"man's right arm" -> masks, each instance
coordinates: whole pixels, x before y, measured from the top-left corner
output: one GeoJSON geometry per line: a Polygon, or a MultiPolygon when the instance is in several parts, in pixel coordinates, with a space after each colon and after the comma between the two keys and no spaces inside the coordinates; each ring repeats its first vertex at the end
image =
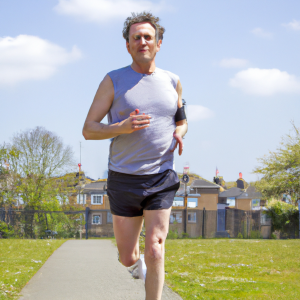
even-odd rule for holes
{"type": "Polygon", "coordinates": [[[121,134],[127,134],[139,130],[143,129],[149,126],[150,120],[150,116],[145,115],[139,116],[139,119],[144,119],[139,121],[133,116],[138,114],[138,110],[132,112],[129,117],[121,122],[109,125],[103,124],[101,122],[108,112],[113,102],[114,96],[114,89],[112,81],[108,74],[106,76],[100,84],[95,96],[92,104],[89,111],[82,131],[83,135],[86,140],[98,140],[109,139],[117,136],[121,134]]]}

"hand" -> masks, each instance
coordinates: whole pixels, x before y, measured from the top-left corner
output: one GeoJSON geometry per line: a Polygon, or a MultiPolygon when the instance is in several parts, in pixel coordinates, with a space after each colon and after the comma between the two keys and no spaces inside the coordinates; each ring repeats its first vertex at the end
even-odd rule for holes
{"type": "Polygon", "coordinates": [[[178,143],[179,144],[179,148],[178,152],[180,156],[181,155],[183,150],[183,145],[184,147],[183,143],[182,138],[178,133],[177,135],[174,131],[173,135],[174,139],[175,137],[176,143],[173,149],[169,150],[172,152],[174,152],[177,147],[178,143]]]}
{"type": "Polygon", "coordinates": [[[134,110],[136,111],[131,112],[129,118],[126,119],[118,124],[122,129],[122,133],[130,133],[149,127],[151,116],[147,115],[146,116],[144,112],[142,115],[138,115],[139,113],[139,109],[134,110]]]}

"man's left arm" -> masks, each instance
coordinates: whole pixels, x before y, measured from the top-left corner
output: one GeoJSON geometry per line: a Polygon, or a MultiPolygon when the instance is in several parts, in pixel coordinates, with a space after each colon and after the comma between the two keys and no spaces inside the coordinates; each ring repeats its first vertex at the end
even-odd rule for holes
{"type": "MultiPolygon", "coordinates": [[[[176,128],[173,134],[174,138],[176,139],[176,143],[174,147],[171,151],[173,152],[177,147],[178,144],[179,146],[179,152],[178,150],[179,155],[181,155],[183,150],[183,140],[182,140],[184,136],[187,132],[188,127],[186,118],[185,120],[177,121],[176,124],[176,128]]],[[[180,80],[179,79],[176,88],[176,89],[178,96],[178,108],[180,108],[183,106],[182,103],[182,86],[180,82],[180,80]]]]}

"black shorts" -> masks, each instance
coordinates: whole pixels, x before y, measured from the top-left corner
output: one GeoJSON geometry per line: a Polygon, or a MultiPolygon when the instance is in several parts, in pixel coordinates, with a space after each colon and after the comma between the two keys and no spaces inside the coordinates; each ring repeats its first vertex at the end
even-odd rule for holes
{"type": "Polygon", "coordinates": [[[109,170],[107,182],[107,193],[109,198],[111,213],[119,216],[134,217],[143,215],[143,210],[154,210],[167,209],[171,207],[176,193],[180,185],[178,177],[175,171],[171,170],[167,170],[163,173],[147,175],[133,175],[121,173],[109,170]]]}

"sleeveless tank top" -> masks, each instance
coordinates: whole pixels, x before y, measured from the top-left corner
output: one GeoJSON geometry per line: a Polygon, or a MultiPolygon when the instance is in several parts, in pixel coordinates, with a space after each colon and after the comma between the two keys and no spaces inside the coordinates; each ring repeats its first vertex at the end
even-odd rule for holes
{"type": "Polygon", "coordinates": [[[169,151],[175,144],[173,133],[176,127],[175,120],[175,115],[178,105],[178,96],[176,88],[179,77],[171,72],[156,68],[154,72],[150,75],[138,73],[133,70],[131,65],[108,73],[113,83],[114,89],[114,99],[111,107],[108,113],[108,120],[109,124],[117,123],[129,117],[129,114],[138,108],[140,114],[144,113],[152,116],[149,127],[129,134],[122,134],[112,139],[110,146],[108,168],[117,172],[136,175],[157,174],[169,169],[173,169],[173,153],[169,151]]]}

